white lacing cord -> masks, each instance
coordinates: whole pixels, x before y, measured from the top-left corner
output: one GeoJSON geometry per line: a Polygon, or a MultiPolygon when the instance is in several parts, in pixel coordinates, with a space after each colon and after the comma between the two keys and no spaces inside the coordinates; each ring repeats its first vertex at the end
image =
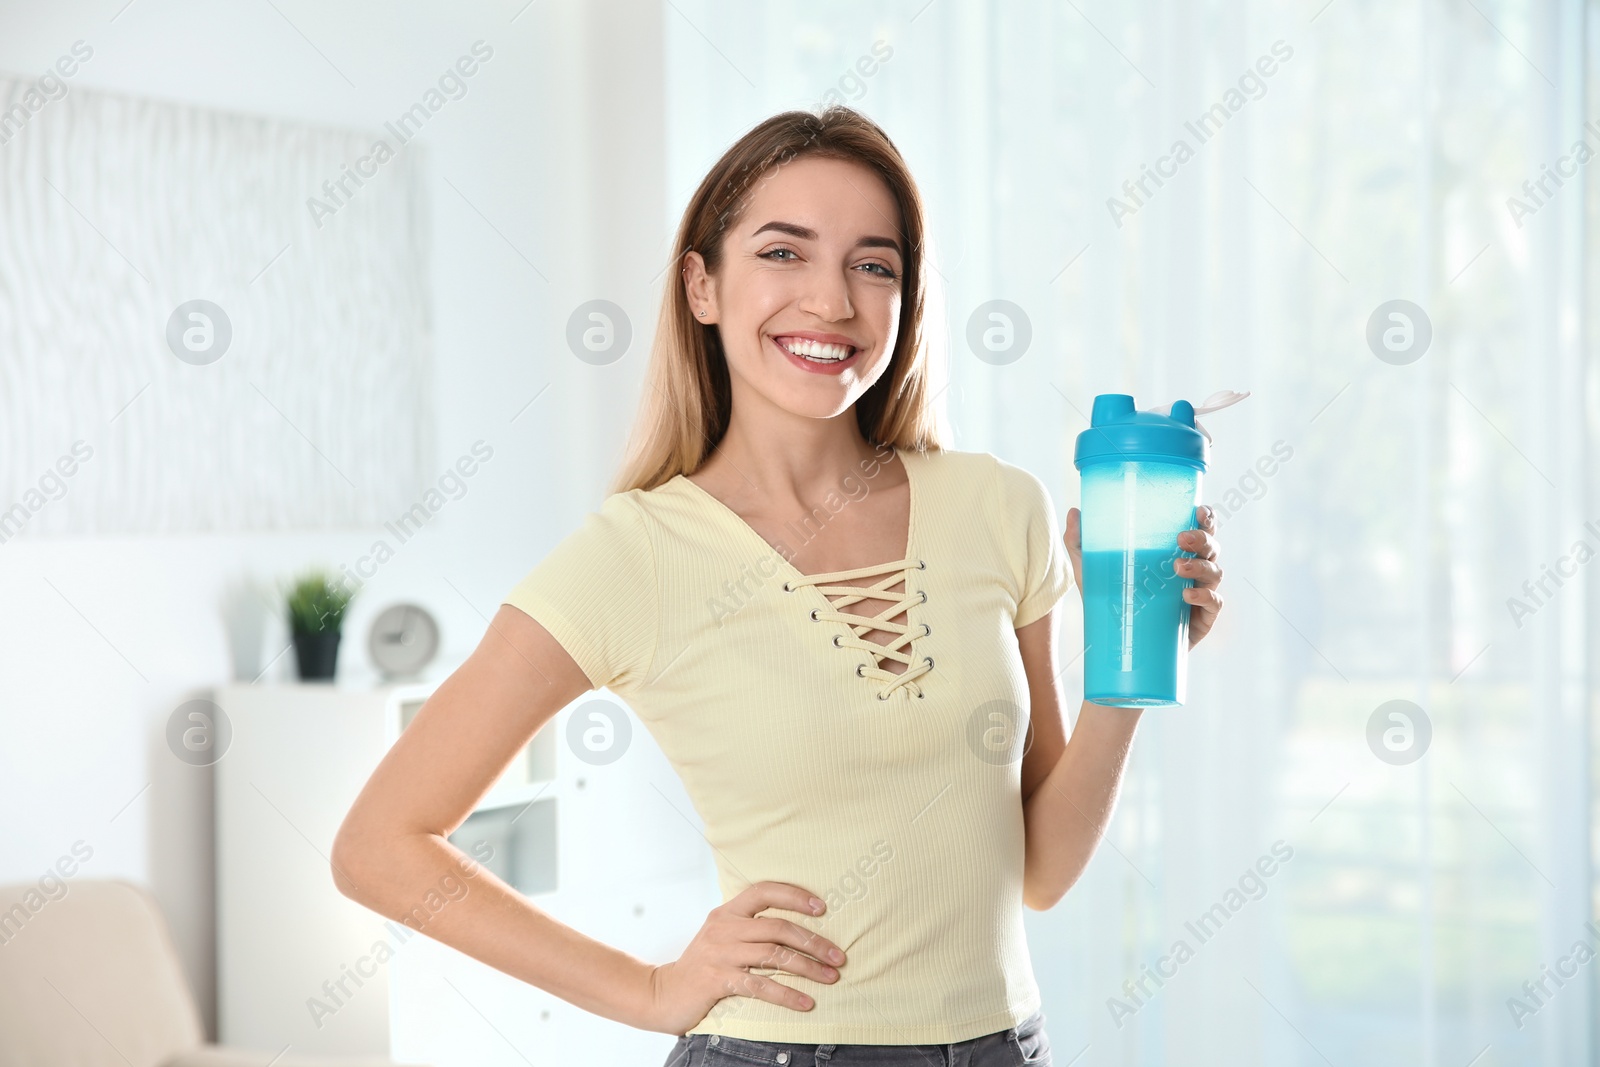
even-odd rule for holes
{"type": "MultiPolygon", "coordinates": [[[[1197,416],[1226,408],[1252,395],[1249,391],[1237,392],[1230,390],[1221,390],[1210,395],[1199,405],[1194,405],[1195,426],[1210,443],[1212,438],[1197,416]]],[[[1145,412],[1169,415],[1174,401],[1163,405],[1158,405],[1140,410],[1145,412]]]]}

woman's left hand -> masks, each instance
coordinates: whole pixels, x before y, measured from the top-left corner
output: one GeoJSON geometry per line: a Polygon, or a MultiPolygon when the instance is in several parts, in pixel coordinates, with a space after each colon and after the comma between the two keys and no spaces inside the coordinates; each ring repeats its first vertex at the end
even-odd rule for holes
{"type": "MultiPolygon", "coordinates": [[[[1215,528],[1214,513],[1207,504],[1196,507],[1196,516],[1200,529],[1180,533],[1178,549],[1195,553],[1195,558],[1179,556],[1174,562],[1174,571],[1180,578],[1194,578],[1195,586],[1182,591],[1183,598],[1190,606],[1189,645],[1191,649],[1211,630],[1224,604],[1219,589],[1223,571],[1220,562],[1220,546],[1214,535],[1215,528]]],[[[1067,516],[1064,540],[1073,570],[1074,582],[1082,592],[1082,574],[1080,512],[1079,508],[1070,508],[1067,516]]]]}

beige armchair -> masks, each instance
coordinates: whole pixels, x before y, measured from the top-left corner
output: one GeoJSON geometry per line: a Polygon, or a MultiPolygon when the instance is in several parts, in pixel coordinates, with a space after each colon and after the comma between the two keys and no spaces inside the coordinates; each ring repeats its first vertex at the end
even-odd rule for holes
{"type": "Polygon", "coordinates": [[[282,1067],[392,1067],[383,1059],[295,1055],[293,1050],[237,1050],[205,1043],[199,1015],[158,908],[146,890],[126,881],[70,879],[51,882],[49,895],[35,882],[0,886],[0,1067],[282,1067]]]}

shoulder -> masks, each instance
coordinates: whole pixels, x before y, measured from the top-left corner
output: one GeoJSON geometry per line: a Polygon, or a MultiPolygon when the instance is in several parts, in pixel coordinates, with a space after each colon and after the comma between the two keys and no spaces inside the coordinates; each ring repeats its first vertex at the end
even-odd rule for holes
{"type": "Polygon", "coordinates": [[[586,519],[585,528],[615,545],[625,542],[638,553],[673,552],[673,547],[703,541],[709,528],[715,528],[716,499],[685,476],[679,476],[650,489],[636,488],[608,495],[586,519]]]}
{"type": "Polygon", "coordinates": [[[951,489],[946,498],[959,500],[969,509],[979,509],[987,516],[1005,553],[1016,561],[1040,551],[1043,544],[1054,539],[1058,520],[1051,492],[1045,482],[1028,468],[1002,459],[988,452],[947,451],[931,455],[933,465],[941,465],[948,473],[938,479],[951,489]]]}
{"type": "Polygon", "coordinates": [[[1038,503],[1041,497],[1048,499],[1048,491],[1043,482],[1028,469],[1008,462],[988,452],[944,449],[914,454],[933,472],[952,486],[964,486],[998,494],[1000,501],[1009,507],[1038,503]]]}
{"type": "Polygon", "coordinates": [[[651,489],[636,488],[613,494],[602,503],[602,510],[616,522],[625,524],[639,537],[653,541],[659,540],[703,520],[707,491],[698,487],[685,476],[677,476],[651,489]]]}
{"type": "Polygon", "coordinates": [[[650,489],[636,488],[610,494],[601,503],[596,513],[618,523],[625,524],[642,531],[666,522],[674,515],[694,506],[706,491],[696,488],[687,477],[678,476],[650,489]]]}
{"type": "Polygon", "coordinates": [[[569,530],[552,551],[563,567],[602,570],[615,565],[619,556],[648,562],[653,557],[653,540],[647,508],[640,499],[644,494],[638,489],[608,495],[584,515],[577,525],[569,530]]]}
{"type": "Polygon", "coordinates": [[[1007,500],[1014,507],[1025,509],[1051,509],[1051,498],[1048,488],[1043,481],[1029,469],[991,456],[994,466],[996,480],[1007,500]]]}
{"type": "Polygon", "coordinates": [[[941,477],[955,481],[982,482],[995,477],[1000,460],[988,452],[959,450],[946,448],[919,452],[906,450],[901,453],[915,463],[920,463],[923,468],[941,477]]]}
{"type": "Polygon", "coordinates": [[[619,535],[642,536],[646,531],[646,509],[640,498],[644,495],[639,489],[609,494],[586,518],[586,525],[600,528],[619,535]]]}

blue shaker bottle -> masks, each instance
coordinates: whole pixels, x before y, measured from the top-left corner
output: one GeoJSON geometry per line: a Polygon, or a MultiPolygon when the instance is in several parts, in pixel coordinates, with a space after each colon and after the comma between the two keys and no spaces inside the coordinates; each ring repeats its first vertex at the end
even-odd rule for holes
{"type": "Polygon", "coordinates": [[[1195,428],[1194,407],[1187,401],[1175,401],[1168,415],[1135,410],[1132,395],[1103,393],[1094,399],[1090,427],[1077,437],[1074,462],[1081,475],[1081,531],[1085,641],[1085,699],[1098,704],[1127,707],[1178,706],[1186,699],[1189,606],[1181,592],[1195,583],[1174,573],[1173,560],[1195,555],[1178,548],[1178,534],[1196,527],[1195,513],[1208,460],[1208,438],[1195,428]]]}

